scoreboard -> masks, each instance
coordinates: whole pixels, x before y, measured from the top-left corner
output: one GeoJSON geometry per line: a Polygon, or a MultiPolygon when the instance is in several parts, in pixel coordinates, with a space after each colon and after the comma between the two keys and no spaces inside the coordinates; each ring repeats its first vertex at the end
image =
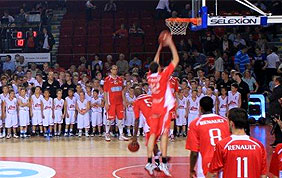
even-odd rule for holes
{"type": "Polygon", "coordinates": [[[28,37],[30,32],[32,32],[34,38],[36,38],[38,35],[38,28],[33,29],[33,28],[28,27],[14,28],[9,27],[11,28],[5,27],[7,28],[2,28],[1,33],[0,40],[1,38],[1,43],[2,51],[8,52],[15,51],[23,51],[25,48],[28,37]]]}

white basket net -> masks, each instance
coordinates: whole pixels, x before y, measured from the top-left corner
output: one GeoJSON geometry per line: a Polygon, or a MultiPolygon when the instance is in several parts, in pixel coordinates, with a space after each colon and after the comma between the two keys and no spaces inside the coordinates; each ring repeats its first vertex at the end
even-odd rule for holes
{"type": "Polygon", "coordinates": [[[171,32],[172,35],[186,35],[187,28],[189,24],[189,22],[180,22],[176,21],[166,20],[166,24],[169,28],[171,32]]]}

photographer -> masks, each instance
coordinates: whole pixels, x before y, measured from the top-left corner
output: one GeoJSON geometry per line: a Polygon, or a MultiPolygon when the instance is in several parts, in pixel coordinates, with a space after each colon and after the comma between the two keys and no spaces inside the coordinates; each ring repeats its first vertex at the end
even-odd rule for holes
{"type": "Polygon", "coordinates": [[[276,119],[272,120],[274,121],[273,129],[275,136],[275,140],[273,144],[270,145],[275,147],[278,143],[282,143],[282,133],[280,128],[278,126],[277,128],[277,123],[279,126],[280,120],[277,120],[277,116],[276,118],[277,115],[281,115],[281,111],[282,111],[281,107],[282,89],[282,77],[277,77],[274,82],[275,82],[275,88],[274,88],[272,93],[269,97],[269,112],[271,116],[271,117],[275,117],[276,119]]]}

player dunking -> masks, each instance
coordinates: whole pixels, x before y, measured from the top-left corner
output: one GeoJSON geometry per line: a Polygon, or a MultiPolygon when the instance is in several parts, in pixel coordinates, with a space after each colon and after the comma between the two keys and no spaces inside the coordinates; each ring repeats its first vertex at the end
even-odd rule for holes
{"type": "Polygon", "coordinates": [[[169,79],[175,68],[179,62],[179,57],[174,43],[170,34],[166,33],[161,40],[163,40],[159,46],[159,47],[154,60],[150,65],[149,69],[150,71],[147,77],[150,87],[152,91],[152,113],[151,117],[152,121],[150,129],[150,137],[148,143],[148,159],[152,160],[152,154],[156,140],[161,135],[161,142],[162,162],[159,167],[161,171],[163,171],[165,175],[170,176],[170,175],[167,163],[167,153],[168,137],[170,126],[171,121],[169,117],[169,112],[175,105],[175,100],[172,93],[169,83],[169,79]],[[173,59],[167,68],[165,68],[161,73],[161,68],[159,64],[160,51],[164,46],[169,46],[172,53],[173,59]]]}
{"type": "Polygon", "coordinates": [[[121,77],[117,76],[118,68],[116,65],[113,65],[111,69],[111,74],[107,77],[106,77],[104,85],[104,89],[105,95],[104,93],[105,101],[105,107],[107,114],[107,119],[105,127],[106,127],[106,133],[105,138],[106,142],[111,140],[109,135],[110,127],[112,122],[111,121],[115,120],[117,116],[117,128],[118,126],[120,137],[119,135],[119,140],[123,141],[127,141],[129,139],[124,136],[123,135],[123,125],[122,125],[124,117],[124,112],[125,98],[123,90],[123,80],[121,77]]]}
{"type": "Polygon", "coordinates": [[[219,171],[223,171],[223,178],[266,178],[267,169],[266,152],[264,147],[262,143],[246,134],[245,129],[248,125],[248,116],[247,112],[243,109],[239,108],[236,108],[229,110],[228,115],[229,125],[232,135],[220,141],[216,145],[214,155],[209,168],[209,172],[207,177],[214,177],[219,171]]]}
{"type": "Polygon", "coordinates": [[[200,101],[200,110],[202,115],[198,118],[192,121],[189,127],[188,135],[186,145],[186,149],[191,150],[190,161],[190,177],[193,178],[195,177],[200,178],[205,177],[208,171],[208,167],[211,162],[213,156],[214,150],[216,143],[224,138],[228,137],[230,134],[227,119],[221,116],[212,113],[213,107],[213,100],[208,96],[204,96],[200,101]],[[196,174],[195,167],[197,162],[197,172],[196,174]]]}

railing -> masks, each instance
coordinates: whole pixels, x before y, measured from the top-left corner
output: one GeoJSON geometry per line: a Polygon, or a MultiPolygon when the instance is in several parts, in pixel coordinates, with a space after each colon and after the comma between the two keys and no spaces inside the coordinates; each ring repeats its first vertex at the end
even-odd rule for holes
{"type": "MultiPolygon", "coordinates": [[[[118,60],[119,56],[120,53],[78,53],[74,54],[57,54],[56,57],[57,62],[63,64],[67,66],[79,64],[80,62],[80,57],[85,57],[87,61],[89,61],[93,60],[95,54],[99,55],[100,61],[101,59],[104,63],[106,61],[106,57],[109,55],[113,56],[112,57],[112,61],[114,62],[118,60]]],[[[130,60],[136,55],[138,56],[138,58],[144,62],[145,61],[148,59],[153,60],[156,52],[135,52],[133,53],[129,53],[129,55],[125,54],[125,59],[129,61],[130,60]]],[[[161,52],[161,57],[160,55],[161,62],[170,61],[171,53],[169,52],[161,52]]],[[[51,59],[52,63],[54,63],[55,62],[53,58],[51,59]]],[[[180,55],[182,54],[180,53],[179,53],[180,55]]]]}

